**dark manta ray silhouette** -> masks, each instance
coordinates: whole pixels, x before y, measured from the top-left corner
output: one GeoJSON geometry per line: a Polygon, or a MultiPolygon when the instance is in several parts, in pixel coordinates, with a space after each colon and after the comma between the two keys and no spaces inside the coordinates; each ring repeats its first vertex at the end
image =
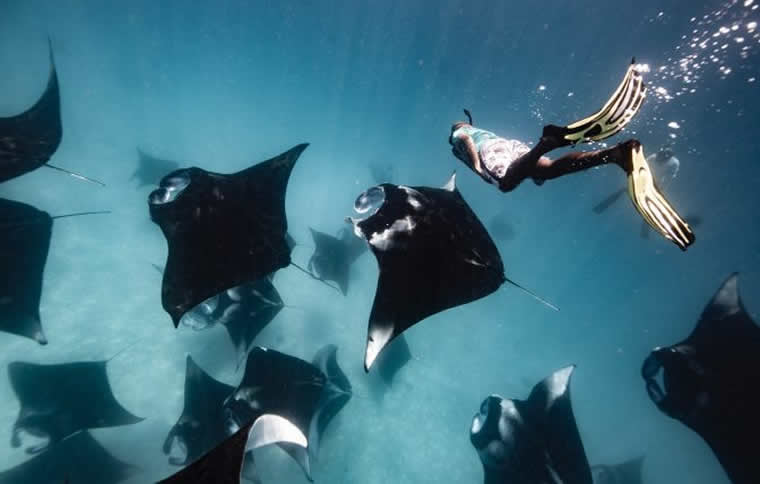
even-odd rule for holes
{"type": "Polygon", "coordinates": [[[725,281],[704,310],[694,330],[685,340],[672,346],[656,348],[644,362],[642,372],[650,398],[664,414],[681,422],[701,436],[711,448],[734,484],[760,483],[760,469],[757,465],[756,448],[751,437],[760,434],[760,413],[757,408],[760,397],[760,386],[756,383],[757,371],[760,367],[760,329],[746,311],[738,293],[738,274],[734,273],[725,281]],[[662,370],[662,387],[658,381],[662,370]]]}
{"type": "Polygon", "coordinates": [[[145,186],[156,186],[164,176],[176,170],[180,167],[180,163],[176,161],[158,158],[152,156],[144,152],[138,146],[137,150],[138,156],[138,165],[131,177],[130,180],[137,180],[139,189],[145,186]]]}
{"type": "Polygon", "coordinates": [[[53,220],[48,213],[22,203],[4,199],[0,199],[0,284],[0,330],[33,339],[41,344],[48,344],[42,328],[39,309],[42,287],[43,274],[49,248],[53,220]]]}
{"type": "Polygon", "coordinates": [[[568,366],[554,373],[536,385],[527,400],[505,399],[497,395],[491,395],[482,402],[479,413],[474,416],[471,429],[470,438],[483,464],[486,484],[535,484],[539,483],[592,484],[592,478],[585,452],[576,424],[569,395],[569,385],[574,366],[568,366]]]}
{"type": "Polygon", "coordinates": [[[320,279],[337,283],[343,295],[347,295],[349,279],[350,268],[354,261],[366,251],[366,244],[360,239],[352,235],[348,229],[343,228],[337,237],[309,228],[315,245],[315,251],[308,263],[307,269],[314,273],[320,279]]]}
{"type": "Polygon", "coordinates": [[[208,299],[191,310],[181,319],[182,323],[197,329],[202,329],[219,324],[224,326],[238,355],[239,362],[243,360],[251,348],[256,337],[277,315],[285,306],[279,293],[273,284],[270,277],[264,277],[259,280],[232,288],[208,299]]]}
{"type": "Polygon", "coordinates": [[[48,343],[41,325],[39,306],[41,295],[44,269],[49,249],[53,220],[57,218],[106,212],[90,212],[51,217],[47,212],[39,210],[27,204],[0,198],[0,331],[30,338],[43,345],[48,343]]]}
{"type": "Polygon", "coordinates": [[[591,469],[594,484],[642,484],[642,468],[644,457],[637,458],[628,460],[622,463],[614,465],[593,465],[591,469]]]}
{"type": "Polygon", "coordinates": [[[455,184],[455,174],[443,188],[384,184],[371,188],[359,196],[355,203],[355,211],[362,213],[374,210],[366,219],[348,219],[368,243],[378,262],[379,278],[375,297],[370,315],[364,367],[367,372],[379,354],[391,340],[416,323],[438,312],[482,298],[494,292],[505,282],[521,287],[505,277],[503,262],[491,237],[462,197],[455,184]]]}
{"type": "Polygon", "coordinates": [[[102,185],[103,183],[49,164],[48,161],[59,147],[62,136],[62,126],[60,112],[60,99],[59,86],[52,48],[49,40],[50,72],[46,89],[36,103],[24,112],[13,116],[0,118],[0,183],[17,177],[44,166],[66,173],[80,179],[102,185]]]}
{"type": "Polygon", "coordinates": [[[253,348],[249,354],[243,379],[225,403],[231,428],[240,427],[242,423],[253,422],[248,448],[252,450],[267,445],[276,443],[295,459],[303,469],[307,478],[311,480],[311,460],[316,458],[321,437],[330,421],[351,398],[351,385],[337,363],[337,346],[328,345],[316,353],[312,364],[294,357],[273,350],[260,347],[253,348]]]}
{"type": "Polygon", "coordinates": [[[239,484],[249,435],[253,422],[247,424],[199,459],[166,479],[159,481],[159,484],[239,484]]]}
{"type": "Polygon", "coordinates": [[[46,365],[15,361],[8,364],[8,372],[11,386],[20,403],[19,415],[12,429],[11,446],[17,449],[21,444],[20,432],[24,431],[37,437],[48,438],[48,442],[42,445],[25,449],[28,453],[34,454],[53,446],[67,437],[81,430],[125,425],[137,423],[144,419],[135,416],[122,407],[114,396],[106,372],[107,361],[63,363],[46,365]]]}
{"type": "Polygon", "coordinates": [[[113,456],[87,431],[77,433],[53,446],[47,451],[34,457],[19,465],[0,473],[0,484],[60,484],[64,482],[68,484],[116,484],[129,478],[139,471],[136,467],[121,461],[113,456]]]}
{"type": "Polygon", "coordinates": [[[151,218],[161,229],[168,242],[168,255],[162,283],[162,305],[171,317],[176,327],[185,313],[202,302],[223,291],[263,277],[291,264],[291,249],[286,238],[287,222],[285,211],[285,194],[290,174],[299,156],[308,145],[301,144],[282,154],[234,174],[217,174],[194,167],[175,171],[164,177],[148,199],[151,218]]]}
{"type": "MultiPolygon", "coordinates": [[[[196,330],[202,330],[219,325],[224,326],[237,353],[239,362],[243,360],[251,348],[256,337],[279,313],[286,306],[274,285],[271,274],[264,278],[229,289],[206,300],[189,311],[181,319],[181,324],[188,326],[196,330]]],[[[163,275],[164,268],[153,263],[153,267],[163,275]]]]}
{"type": "Polygon", "coordinates": [[[180,417],[167,436],[163,445],[163,452],[169,455],[176,440],[179,447],[185,449],[186,455],[184,459],[173,457],[169,457],[169,462],[174,465],[185,465],[196,460],[225,439],[228,435],[225,424],[226,419],[223,404],[225,400],[233,391],[234,387],[215,380],[194,362],[188,354],[186,362],[186,368],[184,398],[184,408],[180,417]]]}

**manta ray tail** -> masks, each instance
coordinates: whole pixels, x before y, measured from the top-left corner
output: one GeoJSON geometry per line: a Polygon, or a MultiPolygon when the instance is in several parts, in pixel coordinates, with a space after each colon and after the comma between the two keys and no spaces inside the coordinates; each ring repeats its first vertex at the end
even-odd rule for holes
{"type": "Polygon", "coordinates": [[[74,172],[52,165],[46,162],[43,166],[65,173],[75,178],[92,183],[105,187],[106,185],[102,182],[92,178],[87,177],[78,173],[74,172]]]}
{"type": "MultiPolygon", "coordinates": [[[[108,214],[112,212],[108,211],[89,211],[87,212],[81,212],[65,214],[55,216],[51,216],[50,219],[59,219],[73,217],[92,215],[101,214],[108,214]]],[[[8,229],[16,227],[25,226],[31,225],[39,223],[44,223],[45,219],[41,220],[23,221],[22,222],[7,224],[9,225],[0,225],[0,229],[8,229]]]]}
{"type": "Polygon", "coordinates": [[[60,219],[64,218],[90,215],[105,214],[110,214],[111,212],[112,211],[108,210],[103,211],[95,211],[81,212],[59,215],[50,217],[53,219],[60,219]]]}
{"type": "Polygon", "coordinates": [[[109,362],[121,355],[132,348],[137,344],[146,339],[146,337],[142,337],[137,339],[123,348],[118,351],[107,359],[104,361],[109,362]]]}
{"type": "Polygon", "coordinates": [[[336,287],[324,280],[316,276],[311,272],[306,269],[303,268],[297,264],[291,261],[291,265],[295,267],[312,278],[339,292],[340,294],[340,289],[336,287]]]}
{"type": "Polygon", "coordinates": [[[538,295],[522,286],[514,281],[510,279],[505,277],[506,282],[516,287],[526,293],[540,302],[546,306],[556,311],[559,311],[559,308],[553,304],[547,301],[538,295]]]}

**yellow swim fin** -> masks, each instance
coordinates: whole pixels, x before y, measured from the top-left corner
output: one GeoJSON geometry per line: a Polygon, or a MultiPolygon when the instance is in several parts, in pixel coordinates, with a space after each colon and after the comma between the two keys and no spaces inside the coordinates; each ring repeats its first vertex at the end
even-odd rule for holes
{"type": "Polygon", "coordinates": [[[629,66],[623,79],[611,97],[600,110],[590,116],[563,127],[551,125],[545,127],[543,135],[562,139],[564,146],[584,142],[599,141],[612,136],[622,130],[631,120],[640,109],[646,94],[646,88],[641,73],[637,71],[634,58],[629,66]]]}
{"type": "Polygon", "coordinates": [[[650,226],[669,240],[676,244],[680,249],[685,251],[695,240],[694,234],[689,226],[671,206],[657,187],[645,157],[641,145],[636,141],[632,141],[625,144],[626,150],[630,150],[624,155],[628,158],[625,169],[628,174],[628,193],[636,209],[650,226]]]}

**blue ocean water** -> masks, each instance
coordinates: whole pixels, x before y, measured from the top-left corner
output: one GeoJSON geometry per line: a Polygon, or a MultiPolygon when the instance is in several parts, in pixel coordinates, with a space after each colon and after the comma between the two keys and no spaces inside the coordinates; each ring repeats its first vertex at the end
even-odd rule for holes
{"type": "MultiPolygon", "coordinates": [[[[153,482],[176,471],[160,448],[182,410],[186,354],[216,378],[233,385],[242,377],[224,329],[201,331],[174,327],[161,306],[161,277],[151,265],[165,263],[166,240],[147,214],[148,187],[138,189],[130,177],[137,164],[136,148],[222,173],[240,170],[303,142],[311,143],[293,170],[286,198],[289,230],[298,243],[292,258],[303,266],[311,255],[309,226],[332,234],[344,226],[357,195],[373,184],[372,165],[391,165],[394,183],[440,187],[456,169],[460,192],[487,227],[498,217],[507,219],[515,235],[496,240],[509,276],[562,308],[557,314],[509,285],[481,300],[433,316],[405,332],[414,356],[382,399],[373,398],[373,375],[363,372],[364,342],[378,274],[376,259],[368,252],[353,266],[350,294],[346,298],[290,267],[278,272],[274,280],[285,302],[300,309],[284,309],[255,342],[307,360],[327,342],[339,345],[339,360],[354,387],[355,396],[330,425],[313,468],[316,483],[482,483],[482,466],[469,440],[470,420],[487,394],[524,398],[536,382],[566,364],[577,364],[571,391],[576,418],[590,463],[613,463],[644,454],[644,483],[729,483],[714,454],[695,433],[659,412],[647,396],[638,370],[652,347],[672,344],[688,336],[707,301],[728,273],[741,271],[741,292],[749,312],[757,319],[760,306],[760,231],[756,230],[759,180],[757,126],[760,121],[757,6],[752,0],[603,2],[553,0],[541,2],[433,1],[401,2],[309,1],[127,2],[4,0],[0,5],[0,117],[18,113],[36,101],[48,78],[47,36],[52,40],[61,89],[63,141],[51,162],[106,182],[104,189],[44,168],[0,185],[0,196],[29,203],[52,214],[109,209],[112,215],[55,221],[40,307],[48,345],[0,332],[0,368],[18,360],[42,363],[103,360],[138,342],[108,364],[108,374],[118,401],[145,421],[132,426],[93,430],[93,435],[114,455],[141,468],[130,483],[153,482]],[[646,66],[647,98],[639,115],[611,144],[635,135],[648,153],[669,145],[682,163],[677,177],[666,194],[683,215],[701,217],[696,243],[685,254],[659,236],[639,237],[640,217],[625,199],[598,216],[590,208],[626,183],[620,169],[605,167],[549,181],[539,188],[529,181],[507,195],[486,184],[452,156],[447,140],[451,124],[470,108],[477,124],[505,136],[535,143],[544,124],[569,122],[595,111],[617,84],[632,56],[646,66]]],[[[8,444],[19,407],[6,376],[0,377],[0,469],[12,468],[30,457],[8,444]]],[[[263,483],[306,483],[299,466],[278,447],[256,450],[257,467],[263,483]]]]}

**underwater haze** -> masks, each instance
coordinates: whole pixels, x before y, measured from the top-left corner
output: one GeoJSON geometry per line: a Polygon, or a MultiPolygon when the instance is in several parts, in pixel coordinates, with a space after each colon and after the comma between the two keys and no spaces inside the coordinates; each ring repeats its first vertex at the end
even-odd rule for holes
{"type": "MultiPolygon", "coordinates": [[[[49,36],[60,83],[63,139],[49,162],[106,183],[104,188],[43,168],[0,185],[0,196],[30,204],[53,215],[98,210],[112,213],[54,221],[39,310],[48,345],[0,331],[0,369],[15,361],[49,364],[110,359],[106,370],[117,401],[142,421],[133,425],[95,429],[90,432],[113,456],[140,468],[126,483],[151,483],[177,472],[161,448],[183,409],[186,354],[217,380],[236,386],[244,373],[226,331],[218,326],[198,331],[181,324],[176,330],[161,301],[162,275],[153,267],[166,265],[168,245],[158,225],[150,220],[147,199],[153,189],[132,179],[141,149],[157,157],[219,173],[235,172],[308,142],[292,173],[285,196],[288,230],[296,242],[292,261],[305,268],[314,248],[309,228],[333,234],[344,228],[359,194],[380,182],[440,188],[456,170],[458,190],[494,238],[510,278],[561,308],[557,313],[509,284],[485,298],[433,315],[405,332],[413,357],[379,396],[377,373],[363,369],[368,320],[378,280],[378,260],[367,250],[351,268],[350,289],[346,297],[291,266],[278,271],[273,280],[286,306],[254,342],[309,361],[328,342],[338,346],[338,360],[353,386],[353,397],[325,431],[312,472],[316,483],[482,483],[484,470],[469,437],[471,420],[488,394],[525,399],[537,382],[566,365],[577,364],[571,387],[572,406],[590,465],[611,464],[644,455],[642,484],[718,484],[730,482],[716,456],[698,434],[660,412],[647,395],[640,367],[653,348],[675,344],[688,336],[715,290],[730,273],[740,271],[743,302],[755,321],[760,310],[759,142],[760,110],[760,10],[752,0],[603,2],[583,0],[511,1],[133,1],[129,2],[2,0],[0,10],[0,116],[14,116],[35,102],[47,83],[49,36]],[[584,149],[599,148],[636,136],[647,155],[668,146],[681,162],[678,176],[667,187],[668,199],[684,218],[699,217],[695,243],[685,253],[654,232],[641,237],[641,218],[626,198],[599,215],[591,208],[627,183],[623,171],[607,165],[537,185],[529,180],[508,194],[486,184],[452,154],[448,135],[467,107],[477,125],[533,145],[545,124],[565,124],[596,111],[615,88],[634,55],[648,89],[642,109],[620,135],[584,149]],[[379,165],[392,179],[377,181],[371,173],[379,165]]],[[[0,374],[0,472],[30,459],[24,448],[40,440],[26,434],[21,448],[9,445],[20,403],[4,370],[0,374]]],[[[254,451],[261,483],[308,483],[298,464],[276,445],[254,451]]]]}

